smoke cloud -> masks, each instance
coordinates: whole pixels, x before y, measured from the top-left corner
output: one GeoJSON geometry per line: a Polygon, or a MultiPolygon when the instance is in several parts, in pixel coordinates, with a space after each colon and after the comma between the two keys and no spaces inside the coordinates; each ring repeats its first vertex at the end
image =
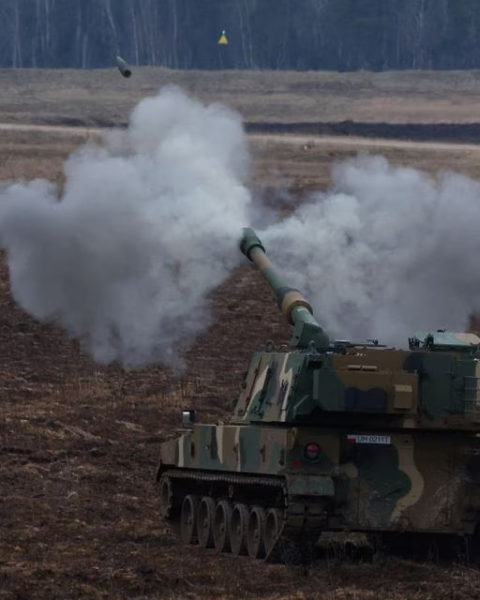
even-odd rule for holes
{"type": "Polygon", "coordinates": [[[224,280],[240,257],[237,247],[240,227],[249,220],[251,198],[248,190],[249,156],[240,117],[219,105],[204,106],[175,88],[166,88],[154,97],[142,100],[132,113],[128,129],[107,135],[102,145],[87,145],[72,155],[64,166],[66,181],[61,197],[53,185],[43,180],[11,185],[0,191],[0,241],[8,253],[12,293],[19,304],[37,320],[58,322],[83,343],[97,361],[106,363],[117,360],[127,365],[140,365],[155,361],[178,367],[181,351],[210,323],[207,295],[224,280]]]}
{"type": "Polygon", "coordinates": [[[333,171],[334,186],[330,193],[314,195],[289,218],[263,231],[260,236],[273,260],[281,267],[288,280],[304,292],[312,303],[317,318],[332,336],[360,341],[370,338],[379,338],[381,342],[405,348],[409,336],[420,330],[435,330],[443,327],[455,331],[464,331],[471,312],[480,307],[480,281],[477,264],[480,253],[480,183],[463,176],[446,172],[434,180],[413,169],[392,167],[383,157],[361,157],[336,166],[333,171]]]}
{"type": "Polygon", "coordinates": [[[80,341],[98,362],[118,361],[131,367],[158,361],[180,369],[182,353],[211,322],[208,296],[229,274],[236,263],[245,260],[237,248],[242,226],[255,227],[275,264],[291,284],[303,290],[314,306],[315,314],[330,335],[360,342],[371,337],[403,348],[414,331],[442,328],[463,331],[470,313],[480,306],[480,286],[475,265],[480,252],[480,184],[463,176],[446,173],[433,180],[416,170],[393,167],[382,157],[361,157],[333,167],[333,188],[326,194],[316,194],[284,220],[274,219],[271,207],[254,202],[249,191],[250,157],[240,116],[219,105],[205,106],[173,86],[139,103],[133,112],[127,130],[110,132],[99,145],[89,144],[73,154],[64,164],[65,184],[61,192],[46,180],[12,184],[0,189],[0,243],[7,250],[12,292],[17,302],[37,320],[58,322],[80,341]]]}

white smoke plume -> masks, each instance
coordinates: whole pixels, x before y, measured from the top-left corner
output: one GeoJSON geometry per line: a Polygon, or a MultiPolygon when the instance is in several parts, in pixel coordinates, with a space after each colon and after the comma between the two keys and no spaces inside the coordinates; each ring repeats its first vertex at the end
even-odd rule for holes
{"type": "Polygon", "coordinates": [[[15,299],[26,311],[39,320],[58,322],[83,343],[97,361],[105,363],[117,360],[127,365],[140,365],[155,361],[179,367],[180,355],[196,334],[209,326],[208,294],[224,280],[241,256],[237,247],[241,226],[248,222],[251,200],[248,188],[249,156],[240,116],[219,105],[204,106],[174,87],[161,90],[157,96],[142,100],[132,113],[128,129],[110,134],[101,145],[87,145],[72,155],[65,164],[66,183],[60,198],[56,187],[42,179],[26,184],[15,183],[0,190],[0,243],[7,250],[12,291],[15,299]]]}
{"type": "Polygon", "coordinates": [[[333,168],[334,187],[327,194],[317,194],[282,222],[274,219],[270,207],[256,205],[249,191],[249,152],[240,116],[219,105],[205,106],[172,86],[139,103],[132,114],[128,130],[109,133],[100,145],[88,145],[75,152],[64,165],[66,183],[61,193],[46,180],[12,184],[0,189],[0,242],[8,254],[12,293],[17,302],[37,320],[58,322],[83,343],[98,362],[119,361],[125,365],[139,366],[157,361],[175,367],[182,367],[181,356],[196,336],[210,325],[209,294],[224,280],[238,261],[245,260],[237,249],[242,226],[255,226],[268,252],[288,282],[302,290],[312,302],[316,316],[331,336],[359,340],[378,338],[382,342],[403,347],[414,331],[440,328],[463,331],[471,312],[480,306],[480,287],[476,266],[480,250],[480,184],[461,175],[443,174],[434,180],[413,169],[394,168],[382,157],[360,157],[333,168]]]}
{"type": "Polygon", "coordinates": [[[303,291],[312,303],[317,318],[331,336],[361,341],[370,338],[379,338],[381,342],[402,347],[407,346],[407,338],[419,330],[435,330],[443,327],[455,331],[465,331],[470,313],[480,307],[480,276],[478,270],[478,258],[480,254],[480,184],[464,176],[451,173],[442,174],[433,179],[413,169],[392,167],[384,158],[363,156],[335,167],[333,171],[334,185],[331,193],[315,195],[289,218],[261,232],[260,236],[273,260],[284,273],[288,281],[303,291]]]}

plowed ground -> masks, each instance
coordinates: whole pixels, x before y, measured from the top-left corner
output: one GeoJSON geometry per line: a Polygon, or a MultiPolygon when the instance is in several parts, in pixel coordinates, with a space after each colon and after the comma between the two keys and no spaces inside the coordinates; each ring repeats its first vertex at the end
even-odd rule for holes
{"type": "MultiPolygon", "coordinates": [[[[0,600],[227,598],[354,600],[471,599],[480,598],[480,572],[455,563],[421,562],[390,557],[381,561],[351,560],[343,556],[341,547],[327,556],[320,556],[309,569],[267,565],[179,545],[159,520],[154,479],[160,442],[177,435],[181,407],[195,406],[199,420],[210,421],[229,414],[251,351],[269,337],[281,341],[289,334],[276,310],[269,289],[249,267],[239,268],[213,296],[214,323],[197,341],[186,357],[186,370],[176,375],[158,367],[129,372],[117,366],[104,367],[94,364],[64,332],[51,325],[37,323],[16,306],[10,296],[5,256],[0,257],[0,600]]],[[[258,143],[254,146],[256,185],[272,198],[285,198],[283,189],[278,192],[278,170],[284,175],[283,185],[293,189],[298,202],[303,189],[324,189],[329,182],[328,166],[332,161],[352,155],[355,150],[330,147],[301,152],[301,147],[258,143]]],[[[61,182],[61,162],[82,139],[45,133],[37,134],[3,132],[0,141],[0,180],[44,176],[61,182]]],[[[393,162],[419,165],[431,171],[448,165],[452,156],[426,155],[420,150],[393,150],[381,149],[393,162]]],[[[476,157],[461,153],[452,155],[457,169],[474,176],[478,169],[476,157]]]]}

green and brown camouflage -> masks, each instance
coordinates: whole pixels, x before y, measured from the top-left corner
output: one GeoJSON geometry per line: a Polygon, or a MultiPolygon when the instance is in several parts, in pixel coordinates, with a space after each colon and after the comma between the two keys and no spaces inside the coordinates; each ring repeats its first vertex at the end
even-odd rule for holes
{"type": "Polygon", "coordinates": [[[411,429],[418,428],[480,430],[479,362],[477,358],[463,352],[419,350],[411,351],[356,346],[351,348],[344,347],[344,352],[291,351],[276,352],[269,349],[254,353],[242,390],[234,409],[233,420],[294,423],[314,420],[320,424],[355,424],[359,426],[411,429]]]}
{"type": "MultiPolygon", "coordinates": [[[[261,506],[266,514],[265,553],[273,556],[278,545],[268,544],[269,516],[275,511],[283,516],[277,539],[311,531],[317,536],[322,531],[404,532],[473,535],[480,521],[480,403],[478,354],[480,339],[476,335],[443,331],[421,332],[408,340],[409,351],[373,345],[331,341],[314,316],[310,305],[300,292],[286,285],[271,263],[256,233],[246,228],[239,248],[260,269],[275,293],[280,310],[295,329],[289,348],[277,351],[271,342],[253,355],[231,418],[226,424],[196,424],[191,432],[162,445],[158,479],[162,485],[163,514],[169,518],[176,514],[183,520],[182,500],[189,495],[217,508],[241,503],[251,512],[261,506]],[[279,488],[275,496],[271,490],[279,488]]],[[[258,520],[258,511],[251,517],[258,520]]]]}
{"type": "Polygon", "coordinates": [[[456,435],[440,436],[433,432],[391,432],[379,434],[373,431],[360,433],[358,428],[336,431],[321,427],[280,428],[259,426],[211,425],[197,425],[192,433],[165,444],[162,450],[163,467],[175,465],[178,469],[277,476],[281,475],[291,496],[323,497],[328,513],[323,529],[363,531],[374,530],[428,531],[440,533],[473,533],[478,522],[480,505],[480,446],[477,439],[465,440],[456,435]],[[305,457],[305,448],[316,443],[321,449],[321,455],[313,461],[305,457]]]}

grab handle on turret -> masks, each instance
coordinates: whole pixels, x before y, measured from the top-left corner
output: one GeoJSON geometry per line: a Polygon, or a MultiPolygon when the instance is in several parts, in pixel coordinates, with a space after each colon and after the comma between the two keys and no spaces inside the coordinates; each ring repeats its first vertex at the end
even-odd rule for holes
{"type": "Polygon", "coordinates": [[[267,255],[264,247],[254,230],[250,228],[244,228],[240,245],[240,249],[245,256],[256,265],[269,284],[276,296],[278,306],[289,323],[294,326],[294,331],[291,344],[301,348],[307,348],[312,341],[318,350],[326,350],[330,344],[329,337],[318,323],[313,315],[312,307],[300,291],[285,284],[284,280],[273,266],[267,255]]]}

